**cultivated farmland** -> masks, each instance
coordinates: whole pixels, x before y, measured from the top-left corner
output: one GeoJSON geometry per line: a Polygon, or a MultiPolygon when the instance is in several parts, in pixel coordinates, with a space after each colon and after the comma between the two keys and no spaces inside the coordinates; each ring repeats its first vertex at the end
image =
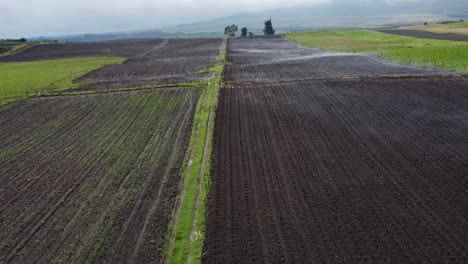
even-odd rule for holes
{"type": "Polygon", "coordinates": [[[160,258],[168,228],[171,212],[178,187],[180,170],[189,138],[194,110],[201,90],[194,88],[168,88],[155,90],[86,95],[43,97],[19,102],[0,112],[0,202],[0,263],[144,263],[157,262],[160,258]]]}
{"type": "Polygon", "coordinates": [[[468,35],[468,22],[450,22],[452,23],[432,24],[426,25],[404,26],[396,29],[413,30],[424,31],[436,33],[442,33],[440,34],[448,33],[466,35],[468,35]]]}
{"type": "Polygon", "coordinates": [[[326,53],[317,49],[310,49],[279,37],[258,38],[258,37],[253,39],[247,38],[233,40],[229,42],[228,49],[228,53],[229,63],[226,69],[226,83],[251,82],[272,82],[311,79],[346,78],[353,78],[367,76],[409,76],[433,74],[434,75],[448,73],[442,70],[431,68],[426,68],[416,67],[394,64],[376,56],[347,53],[326,53]]]}
{"type": "Polygon", "coordinates": [[[19,53],[12,55],[0,57],[0,62],[14,62],[27,61],[72,58],[95,57],[108,57],[112,56],[119,57],[131,57],[136,56],[160,45],[164,41],[161,39],[138,39],[136,40],[121,40],[92,42],[70,43],[51,43],[35,45],[19,53]]]}
{"type": "Polygon", "coordinates": [[[324,31],[297,33],[286,34],[286,37],[303,45],[315,48],[319,48],[329,52],[356,52],[377,55],[393,62],[408,65],[436,67],[464,73],[468,73],[468,42],[464,41],[454,41],[416,38],[414,37],[402,36],[369,30],[338,30],[336,31],[324,31]]]}
{"type": "Polygon", "coordinates": [[[467,184],[468,166],[468,101],[467,80],[412,79],[408,80],[390,80],[301,82],[255,87],[235,87],[222,89],[215,134],[213,181],[208,223],[205,263],[255,263],[262,262],[285,263],[341,263],[346,260],[362,263],[385,263],[389,257],[392,263],[442,263],[447,260],[453,263],[461,263],[466,259],[468,236],[467,184]]]}
{"type": "Polygon", "coordinates": [[[74,91],[92,90],[154,85],[185,83],[193,83],[210,77],[212,73],[207,72],[207,69],[214,65],[217,61],[217,56],[221,47],[222,39],[166,39],[164,43],[156,48],[134,57],[122,64],[106,66],[86,74],[77,80],[87,82],[93,82],[93,84],[74,89],[74,91]]]}
{"type": "Polygon", "coordinates": [[[229,40],[228,52],[236,54],[228,64],[226,77],[229,84],[221,90],[214,136],[212,182],[208,205],[207,227],[203,258],[204,263],[462,263],[468,258],[468,177],[468,78],[441,70],[397,65],[367,55],[319,54],[317,50],[295,52],[292,59],[273,56],[274,50],[260,51],[267,41],[293,46],[280,38],[229,40]],[[259,57],[257,61],[238,59],[251,53],[259,57]],[[303,67],[289,68],[291,61],[303,63],[303,67]]]}

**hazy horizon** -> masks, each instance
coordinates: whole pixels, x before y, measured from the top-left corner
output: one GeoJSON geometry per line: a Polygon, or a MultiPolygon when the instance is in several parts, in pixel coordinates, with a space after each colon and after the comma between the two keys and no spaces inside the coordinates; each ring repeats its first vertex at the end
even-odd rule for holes
{"type": "MultiPolygon", "coordinates": [[[[147,29],[159,28],[192,23],[238,14],[257,12],[282,8],[330,8],[329,13],[333,13],[334,8],[339,9],[341,5],[356,6],[356,11],[368,5],[376,5],[397,10],[405,10],[405,6],[423,3],[420,10],[427,10],[428,5],[442,2],[438,0],[379,0],[375,1],[367,0],[292,0],[288,1],[274,0],[242,0],[238,2],[231,2],[208,0],[181,0],[163,1],[135,0],[130,2],[121,0],[111,1],[70,0],[65,3],[58,0],[45,0],[38,2],[27,0],[8,1],[0,0],[0,23],[7,26],[0,28],[0,38],[11,38],[68,35],[91,33],[102,33],[132,31],[147,29]]],[[[352,13],[353,9],[347,11],[352,13]]]]}

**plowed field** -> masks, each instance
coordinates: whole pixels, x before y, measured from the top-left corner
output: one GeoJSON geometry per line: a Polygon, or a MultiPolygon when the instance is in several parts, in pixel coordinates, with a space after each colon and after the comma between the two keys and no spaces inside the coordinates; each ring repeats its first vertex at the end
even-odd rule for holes
{"type": "Polygon", "coordinates": [[[307,51],[297,51],[280,48],[294,45],[279,38],[231,40],[229,44],[230,62],[225,76],[231,84],[221,90],[214,136],[212,182],[208,205],[207,227],[203,259],[205,263],[465,263],[468,257],[468,78],[429,68],[419,68],[392,64],[374,56],[318,53],[306,55],[307,51]],[[284,54],[279,57],[260,47],[269,46],[284,54]],[[253,49],[254,58],[247,58],[253,49]]]}
{"type": "Polygon", "coordinates": [[[156,48],[134,57],[122,64],[112,65],[106,66],[91,72],[78,79],[80,81],[93,82],[93,84],[74,89],[74,91],[81,90],[112,89],[117,88],[149,85],[170,84],[196,82],[203,79],[207,79],[212,74],[203,71],[214,65],[217,60],[217,56],[220,50],[222,41],[221,39],[166,39],[164,43],[156,48]]]}
{"type": "Polygon", "coordinates": [[[0,58],[0,62],[12,62],[27,61],[72,58],[93,57],[111,56],[122,57],[132,57],[142,53],[148,51],[162,43],[162,39],[138,39],[136,40],[120,40],[108,41],[71,43],[57,43],[36,45],[16,54],[0,58]]]}
{"type": "Polygon", "coordinates": [[[381,80],[353,81],[303,82],[267,86],[226,88],[222,90],[216,122],[213,179],[208,218],[205,263],[463,263],[468,257],[468,99],[467,80],[416,80],[398,81],[381,80]]]}
{"type": "Polygon", "coordinates": [[[155,91],[39,98],[27,100],[0,112],[0,263],[144,263],[157,262],[160,258],[178,186],[180,169],[191,130],[191,124],[200,89],[174,88],[155,91]]]}
{"type": "Polygon", "coordinates": [[[245,38],[230,40],[228,47],[228,62],[225,79],[227,83],[255,82],[257,83],[291,81],[311,79],[350,78],[392,76],[434,75],[447,73],[447,71],[426,67],[416,67],[391,63],[379,57],[371,55],[332,53],[326,53],[316,49],[305,47],[279,37],[258,37],[253,39],[245,38]]]}

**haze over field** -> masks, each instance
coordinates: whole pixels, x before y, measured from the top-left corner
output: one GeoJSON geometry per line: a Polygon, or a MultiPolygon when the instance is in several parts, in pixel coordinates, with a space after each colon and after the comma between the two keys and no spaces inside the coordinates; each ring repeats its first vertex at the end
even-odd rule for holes
{"type": "MultiPolygon", "coordinates": [[[[296,29],[308,29],[347,26],[377,26],[375,22],[371,24],[363,18],[379,16],[381,25],[390,24],[401,19],[395,19],[395,15],[420,14],[412,18],[404,17],[403,22],[411,23],[427,20],[440,20],[448,17],[454,12],[456,17],[468,16],[468,9],[462,0],[447,1],[437,0],[322,0],[293,0],[289,1],[269,0],[218,1],[212,0],[182,0],[164,1],[142,0],[127,1],[123,0],[110,1],[72,0],[68,1],[52,0],[37,1],[25,0],[10,1],[0,0],[0,7],[0,38],[8,38],[71,35],[94,33],[136,31],[147,29],[153,29],[149,36],[171,36],[170,33],[177,35],[182,33],[215,32],[219,26],[229,22],[253,26],[257,24],[261,26],[264,18],[273,17],[280,31],[290,31],[296,29]],[[320,17],[341,19],[329,21],[320,17]]],[[[147,35],[136,35],[136,37],[144,37],[147,35]]]]}

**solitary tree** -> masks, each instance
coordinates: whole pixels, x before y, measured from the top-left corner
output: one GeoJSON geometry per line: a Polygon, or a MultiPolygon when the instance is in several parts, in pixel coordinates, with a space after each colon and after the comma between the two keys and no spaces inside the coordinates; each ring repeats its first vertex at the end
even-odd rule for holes
{"type": "Polygon", "coordinates": [[[230,37],[235,37],[235,32],[239,31],[237,26],[233,24],[234,25],[229,26],[229,25],[225,27],[224,34],[229,36],[230,37]]]}
{"type": "Polygon", "coordinates": [[[246,37],[248,32],[247,28],[245,27],[244,26],[241,30],[241,35],[242,37],[246,37]]]}
{"type": "Polygon", "coordinates": [[[272,25],[271,17],[269,20],[265,21],[265,28],[263,30],[264,34],[267,35],[274,35],[275,33],[275,31],[272,25]]]}
{"type": "Polygon", "coordinates": [[[250,36],[251,36],[255,35],[251,32],[248,32],[249,37],[250,36]]]}

